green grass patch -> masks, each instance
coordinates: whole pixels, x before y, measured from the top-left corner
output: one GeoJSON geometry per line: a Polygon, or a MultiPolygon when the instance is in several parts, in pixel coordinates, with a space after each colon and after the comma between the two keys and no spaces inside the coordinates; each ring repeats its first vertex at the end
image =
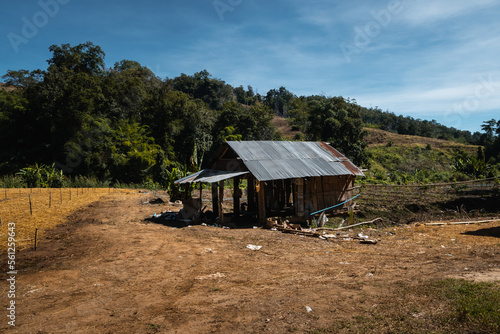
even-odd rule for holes
{"type": "Polygon", "coordinates": [[[463,280],[449,279],[437,282],[434,288],[438,289],[440,296],[448,301],[450,305],[450,309],[449,320],[453,322],[455,321],[475,332],[496,333],[500,333],[500,287],[498,283],[485,283],[487,282],[476,283],[463,280]]]}
{"type": "Polygon", "coordinates": [[[411,283],[393,282],[388,293],[383,293],[374,298],[367,306],[358,298],[350,315],[343,314],[340,318],[336,312],[332,312],[331,323],[325,327],[317,328],[311,328],[307,333],[441,333],[500,333],[500,282],[488,283],[477,283],[459,279],[446,279],[442,280],[418,283],[411,283]],[[376,300],[377,307],[369,307],[376,300]]]}

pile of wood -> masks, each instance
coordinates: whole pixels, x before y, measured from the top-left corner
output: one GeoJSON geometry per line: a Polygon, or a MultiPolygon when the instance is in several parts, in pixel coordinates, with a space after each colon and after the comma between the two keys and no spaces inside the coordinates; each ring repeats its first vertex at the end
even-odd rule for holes
{"type": "Polygon", "coordinates": [[[303,228],[300,224],[292,223],[288,220],[283,219],[269,218],[266,223],[266,228],[273,230],[281,231],[282,233],[286,233],[319,238],[325,240],[343,240],[341,241],[357,240],[361,243],[366,244],[375,244],[380,240],[370,239],[360,233],[355,236],[351,236],[340,231],[354,227],[364,225],[372,224],[385,221],[381,218],[377,218],[373,220],[354,224],[347,226],[342,226],[343,222],[338,228],[327,228],[323,227],[313,228],[303,228]]]}

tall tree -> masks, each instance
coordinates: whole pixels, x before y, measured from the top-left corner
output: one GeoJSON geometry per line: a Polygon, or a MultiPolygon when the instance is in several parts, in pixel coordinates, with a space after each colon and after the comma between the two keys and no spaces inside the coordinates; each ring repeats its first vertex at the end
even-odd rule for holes
{"type": "Polygon", "coordinates": [[[288,91],[285,87],[281,86],[278,90],[276,89],[271,89],[267,94],[265,98],[265,104],[273,110],[275,111],[276,115],[286,117],[288,112],[291,101],[296,97],[292,92],[288,91]]]}
{"type": "Polygon", "coordinates": [[[206,103],[211,109],[220,110],[226,102],[235,100],[235,96],[233,87],[227,84],[223,80],[213,78],[208,71],[204,70],[200,72],[198,72],[191,76],[184,74],[173,79],[173,85],[175,89],[188,94],[195,99],[200,99],[206,103]]]}
{"type": "Polygon", "coordinates": [[[95,45],[91,42],[87,42],[72,47],[71,44],[53,45],[48,49],[53,53],[52,58],[47,61],[49,65],[49,70],[60,70],[64,68],[75,73],[85,73],[91,75],[98,75],[103,73],[105,68],[104,57],[105,59],[105,54],[99,46],[95,45]]]}
{"type": "Polygon", "coordinates": [[[366,134],[363,128],[363,124],[361,117],[360,107],[356,104],[344,99],[343,97],[335,97],[331,98],[315,98],[310,104],[309,128],[307,133],[308,139],[328,141],[357,164],[362,165],[366,165],[368,161],[365,150],[366,145],[363,140],[366,134]]]}

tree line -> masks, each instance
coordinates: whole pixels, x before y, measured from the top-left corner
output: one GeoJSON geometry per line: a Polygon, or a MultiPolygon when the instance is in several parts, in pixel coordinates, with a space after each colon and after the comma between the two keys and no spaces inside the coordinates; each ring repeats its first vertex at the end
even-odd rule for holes
{"type": "MultiPolygon", "coordinates": [[[[294,140],[321,140],[329,142],[359,165],[368,167],[364,139],[364,123],[381,124],[389,130],[407,132],[416,127],[415,134],[422,134],[424,121],[402,118],[379,110],[362,108],[355,101],[339,97],[311,96],[297,96],[283,87],[271,90],[265,95],[256,94],[251,86],[234,87],[202,70],[192,75],[183,74],[174,78],[159,78],[148,68],[133,60],[123,60],[108,68],[105,63],[105,52],[97,45],[87,42],[74,46],[68,44],[52,45],[49,49],[52,55],[46,69],[28,70],[10,70],[2,77],[7,89],[0,89],[0,175],[12,174],[31,166],[53,166],[67,175],[83,175],[101,180],[132,183],[149,182],[166,183],[173,169],[191,172],[203,167],[221,143],[227,140],[284,140],[271,121],[277,115],[287,118],[293,129],[298,132],[294,140]]],[[[429,136],[448,136],[469,142],[475,141],[472,135],[431,122],[429,136]]],[[[488,133],[492,145],[498,141],[498,124],[494,123],[488,133]]],[[[494,148],[486,154],[498,154],[494,148]]]]}

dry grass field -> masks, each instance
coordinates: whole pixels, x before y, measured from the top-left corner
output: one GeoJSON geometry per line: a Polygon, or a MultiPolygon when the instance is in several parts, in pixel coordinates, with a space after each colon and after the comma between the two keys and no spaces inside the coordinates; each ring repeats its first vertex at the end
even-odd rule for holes
{"type": "Polygon", "coordinates": [[[424,147],[429,144],[434,148],[451,151],[455,148],[459,148],[470,153],[475,153],[478,147],[474,145],[467,145],[447,140],[409,135],[403,135],[373,128],[366,127],[364,128],[368,133],[365,141],[369,147],[385,145],[390,142],[395,146],[399,147],[408,146],[419,146],[424,147]]]}
{"type": "Polygon", "coordinates": [[[16,236],[16,249],[21,250],[30,247],[34,247],[35,230],[38,230],[38,237],[42,238],[46,231],[53,228],[67,220],[68,215],[78,209],[85,207],[94,202],[99,201],[101,197],[109,193],[119,191],[124,192],[127,190],[120,190],[104,188],[74,188],[52,189],[48,188],[22,189],[0,189],[0,217],[2,224],[0,227],[0,252],[5,252],[7,243],[7,229],[8,223],[15,222],[16,236]],[[31,212],[30,209],[30,198],[31,200],[31,212]]]}
{"type": "MultiPolygon", "coordinates": [[[[155,213],[180,208],[167,204],[146,204],[154,196],[133,191],[108,193],[103,189],[83,196],[75,212],[48,209],[44,216],[64,222],[45,232],[36,251],[29,247],[17,254],[16,328],[10,327],[5,319],[0,324],[0,332],[25,333],[498,333],[500,329],[500,226],[498,221],[483,224],[428,226],[421,224],[395,225],[377,228],[359,228],[343,231],[337,239],[323,240],[262,229],[225,229],[207,226],[175,227],[151,222],[147,219],[155,213]],[[380,241],[374,245],[367,245],[346,236],[356,236],[358,232],[380,241]],[[263,246],[259,251],[247,249],[248,244],[263,246]]],[[[24,199],[19,199],[20,217],[10,217],[21,222],[29,212],[24,199]]],[[[7,305],[7,283],[0,288],[2,307],[7,305]]],[[[42,224],[41,220],[28,220],[24,224],[42,224]]],[[[0,279],[5,282],[7,270],[1,270],[0,279]]]]}

